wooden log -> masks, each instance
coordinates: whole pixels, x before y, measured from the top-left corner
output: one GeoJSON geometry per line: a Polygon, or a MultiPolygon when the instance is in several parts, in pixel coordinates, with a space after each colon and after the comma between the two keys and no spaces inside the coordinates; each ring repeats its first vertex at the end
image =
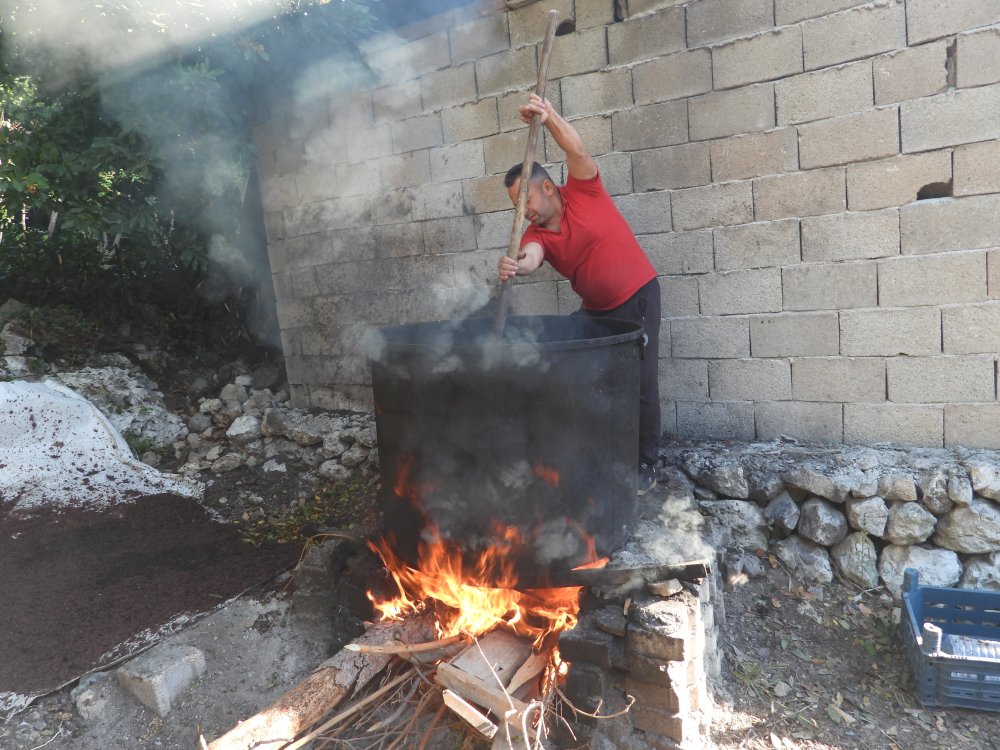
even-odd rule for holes
{"type": "Polygon", "coordinates": [[[444,704],[478,732],[488,739],[492,739],[499,728],[470,703],[449,689],[443,689],[442,696],[444,704]]]}
{"type": "MultiPolygon", "coordinates": [[[[296,737],[316,724],[345,698],[354,691],[362,688],[387,666],[394,657],[390,654],[364,654],[344,649],[320,665],[304,680],[265,709],[241,723],[208,745],[208,750],[276,750],[294,741],[296,737]]],[[[425,642],[433,636],[433,625],[430,616],[417,616],[401,622],[383,621],[374,625],[352,643],[363,646],[379,645],[397,641],[425,642]]]]}
{"type": "Polygon", "coordinates": [[[528,709],[528,705],[504,692],[495,682],[491,685],[447,663],[439,664],[435,679],[438,683],[456,693],[468,701],[484,708],[513,726],[521,728],[521,718],[528,709]]]}

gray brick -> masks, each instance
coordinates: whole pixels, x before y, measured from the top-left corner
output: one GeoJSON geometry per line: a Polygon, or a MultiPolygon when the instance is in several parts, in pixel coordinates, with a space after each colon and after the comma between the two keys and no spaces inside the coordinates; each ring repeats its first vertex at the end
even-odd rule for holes
{"type": "Polygon", "coordinates": [[[477,99],[477,90],[474,64],[468,63],[457,67],[449,68],[429,74],[420,80],[421,96],[423,109],[429,111],[439,110],[445,106],[459,104],[477,99]]]}
{"type": "Polygon", "coordinates": [[[683,400],[707,400],[709,396],[708,387],[708,361],[671,358],[661,359],[660,368],[660,379],[672,399],[683,400]]]}
{"type": "Polygon", "coordinates": [[[957,85],[961,88],[983,85],[1000,81],[1000,28],[995,27],[973,33],[960,35],[958,39],[957,56],[957,85]]]}
{"type": "Polygon", "coordinates": [[[944,92],[948,87],[947,62],[947,42],[941,41],[903,49],[873,59],[873,72],[875,91],[875,103],[879,105],[909,100],[944,92]]]}
{"type": "MultiPolygon", "coordinates": [[[[571,123],[578,132],[590,153],[595,155],[604,154],[618,149],[613,145],[612,126],[613,118],[605,115],[594,116],[576,119],[571,123]]],[[[545,138],[544,142],[546,159],[548,163],[564,162],[566,156],[546,128],[544,132],[545,138]]],[[[527,142],[527,129],[522,136],[523,142],[527,142]]]]}
{"type": "Polygon", "coordinates": [[[446,108],[441,111],[442,124],[445,142],[452,143],[481,138],[499,132],[499,124],[497,106],[497,101],[493,96],[477,102],[446,108]]]}
{"type": "Polygon", "coordinates": [[[661,290],[661,305],[663,317],[668,318],[699,315],[699,287],[698,278],[693,276],[664,276],[659,279],[661,290]]]}
{"type": "Polygon", "coordinates": [[[610,153],[595,157],[602,180],[609,194],[613,196],[627,194],[635,192],[633,177],[631,155],[624,153],[610,153]]]}
{"type": "Polygon", "coordinates": [[[611,128],[615,150],[628,151],[680,144],[687,141],[688,128],[687,107],[686,102],[678,101],[637,107],[616,112],[611,117],[611,128]]]}
{"type": "Polygon", "coordinates": [[[715,438],[733,440],[751,441],[755,438],[754,407],[751,402],[713,402],[677,401],[677,432],[680,436],[695,438],[715,438]]]}
{"type": "Polygon", "coordinates": [[[880,0],[875,3],[803,23],[802,28],[805,69],[816,69],[863,58],[906,46],[905,11],[902,0],[880,0]]]}
{"type": "Polygon", "coordinates": [[[879,305],[887,307],[901,307],[983,301],[987,298],[986,281],[986,252],[936,255],[891,259],[878,262],[879,305]]]}
{"type": "Polygon", "coordinates": [[[775,0],[775,16],[776,24],[780,26],[826,15],[863,4],[865,0],[775,0]]]}
{"type": "Polygon", "coordinates": [[[711,181],[709,154],[709,147],[707,143],[695,143],[640,151],[632,153],[632,169],[634,177],[634,189],[638,192],[654,190],[683,188],[704,185],[711,181]]]}
{"type": "Polygon", "coordinates": [[[734,182],[680,190],[673,193],[673,219],[674,227],[679,230],[697,229],[712,226],[747,223],[753,220],[753,206],[751,182],[734,182]]]}
{"type": "Polygon", "coordinates": [[[468,141],[433,149],[429,151],[431,178],[436,182],[441,182],[482,176],[485,171],[484,149],[482,141],[468,141]]]}
{"type": "MultiPolygon", "coordinates": [[[[558,37],[554,44],[547,74],[549,81],[567,76],[600,70],[608,65],[608,48],[605,29],[602,27],[588,29],[569,35],[558,37]]],[[[539,61],[541,56],[541,48],[538,51],[539,61]]]]}
{"type": "Polygon", "coordinates": [[[558,306],[559,314],[568,314],[581,308],[582,299],[573,291],[569,281],[567,281],[557,283],[558,306]]]}
{"type": "MultiPolygon", "coordinates": [[[[654,11],[687,4],[690,0],[630,0],[626,3],[628,17],[632,18],[650,13],[654,11]]],[[[578,7],[580,1],[578,0],[578,7]]]]}
{"type": "Polygon", "coordinates": [[[780,401],[755,404],[756,438],[763,440],[773,440],[786,437],[811,443],[828,444],[836,444],[842,442],[843,432],[842,408],[840,404],[780,401]]]}
{"type": "Polygon", "coordinates": [[[589,28],[593,26],[605,26],[614,22],[614,6],[606,0],[576,0],[575,5],[576,28],[580,29],[589,28]]]}
{"type": "Polygon", "coordinates": [[[271,209],[281,209],[294,206],[300,202],[296,184],[298,177],[292,176],[280,176],[276,175],[261,181],[260,185],[262,204],[271,209]]]}
{"type": "Polygon", "coordinates": [[[943,443],[943,409],[939,407],[892,404],[865,405],[848,403],[844,405],[844,442],[848,444],[859,444],[866,445],[885,444],[922,447],[941,447],[943,443]]]}
{"type": "MultiPolygon", "coordinates": [[[[548,10],[557,10],[557,22],[573,18],[573,0],[551,0],[545,3],[530,4],[507,13],[510,27],[511,47],[540,43],[544,37],[548,21],[548,10]]],[[[560,43],[558,38],[554,44],[560,43]]]]}
{"type": "Polygon", "coordinates": [[[994,401],[996,397],[994,373],[995,365],[992,357],[971,357],[940,356],[936,357],[908,357],[892,358],[886,361],[889,400],[898,403],[950,403],[994,401]]]}
{"type": "Polygon", "coordinates": [[[885,361],[877,358],[816,357],[792,360],[792,399],[799,401],[855,402],[875,403],[885,401],[885,361]]]}
{"type": "Polygon", "coordinates": [[[626,68],[616,68],[611,70],[581,75],[563,80],[561,87],[563,106],[563,115],[568,118],[584,115],[601,113],[629,107],[633,105],[630,70],[626,68]]]}
{"type": "Polygon", "coordinates": [[[334,172],[339,194],[344,195],[371,194],[382,189],[379,167],[377,162],[362,162],[357,164],[338,164],[334,172]]]}
{"type": "Polygon", "coordinates": [[[896,256],[900,248],[898,212],[895,208],[874,212],[855,212],[816,217],[802,218],[802,260],[807,262],[852,260],[896,256]]]}
{"type": "Polygon", "coordinates": [[[431,183],[407,189],[413,193],[413,218],[418,221],[458,217],[464,215],[464,204],[461,183],[456,181],[445,183],[431,183]]]}
{"type": "Polygon", "coordinates": [[[773,0],[703,0],[687,6],[687,44],[692,47],[741,37],[769,29],[773,27],[773,0]]]}
{"type": "Polygon", "coordinates": [[[729,359],[712,361],[709,365],[709,383],[711,398],[716,401],[757,401],[788,400],[791,395],[791,383],[790,366],[787,360],[771,359],[729,359]]]}
{"type": "Polygon", "coordinates": [[[702,315],[726,315],[746,313],[777,312],[782,309],[782,293],[781,272],[777,269],[754,269],[750,270],[712,273],[697,277],[699,284],[702,315]]]}
{"type": "Polygon", "coordinates": [[[508,34],[507,14],[497,13],[453,27],[448,31],[452,60],[455,64],[480,58],[507,49],[509,45],[508,34]]]}
{"type": "Polygon", "coordinates": [[[397,154],[442,145],[443,139],[440,116],[436,113],[430,113],[395,122],[391,126],[394,150],[397,154]]]}
{"type": "Polygon", "coordinates": [[[690,232],[664,233],[640,235],[636,238],[659,274],[692,274],[705,273],[713,270],[713,246],[712,231],[707,229],[690,232]]]}
{"type": "Polygon", "coordinates": [[[938,354],[941,350],[941,314],[938,309],[927,307],[842,311],[840,315],[840,353],[846,356],[894,356],[899,355],[916,356],[938,354]]]}
{"type": "Polygon", "coordinates": [[[766,222],[718,228],[714,233],[715,255],[715,266],[717,270],[730,270],[765,267],[778,267],[800,262],[800,238],[798,221],[792,219],[772,222],[766,222]]]}
{"type": "Polygon", "coordinates": [[[885,108],[807,124],[799,126],[799,160],[802,169],[830,166],[893,156],[899,153],[899,137],[898,114],[896,108],[885,108]]]}
{"type": "Polygon", "coordinates": [[[475,216],[476,244],[478,249],[482,250],[493,249],[500,249],[504,254],[509,245],[513,219],[513,210],[479,214],[475,216]]]}
{"type": "Polygon", "coordinates": [[[672,229],[670,221],[670,209],[671,197],[668,191],[635,194],[615,197],[614,201],[630,225],[635,234],[647,234],[668,231],[672,229]]]}
{"type": "Polygon", "coordinates": [[[900,209],[901,245],[903,254],[918,254],[1000,246],[1000,194],[916,202],[900,209]]]}
{"type": "Polygon", "coordinates": [[[977,27],[1000,22],[1000,8],[994,0],[964,0],[960,3],[949,2],[945,0],[907,0],[907,27],[909,44],[913,45],[926,40],[938,38],[977,27]]]}
{"type": "Polygon", "coordinates": [[[875,263],[842,263],[838,264],[805,265],[782,268],[784,310],[814,310],[874,307],[879,303],[877,267],[875,263]]]}
{"type": "Polygon", "coordinates": [[[530,86],[533,88],[537,82],[537,64],[534,46],[530,46],[500,52],[490,56],[476,59],[475,63],[478,92],[480,96],[502,93],[514,89],[519,89],[530,86]]]}
{"type": "Polygon", "coordinates": [[[683,98],[712,91],[712,62],[711,53],[708,49],[700,48],[663,56],[636,65],[633,69],[634,93],[636,104],[648,104],[683,98]]]}
{"type": "Polygon", "coordinates": [[[511,208],[511,201],[503,182],[504,174],[475,178],[463,181],[463,194],[466,207],[471,214],[507,210],[511,208]]]}
{"type": "Polygon", "coordinates": [[[1000,250],[990,250],[988,253],[987,269],[988,273],[988,295],[990,299],[1000,298],[1000,250]]]}
{"type": "Polygon", "coordinates": [[[621,65],[653,58],[685,48],[685,13],[683,8],[677,7],[667,9],[635,19],[613,24],[608,27],[608,40],[609,58],[611,65],[621,65]]]}
{"type": "Polygon", "coordinates": [[[379,161],[379,166],[382,185],[388,189],[401,188],[421,184],[430,180],[430,164],[427,150],[422,150],[384,158],[379,161]]]}
{"type": "Polygon", "coordinates": [[[392,85],[383,87],[372,92],[372,104],[375,123],[380,124],[413,116],[423,112],[421,97],[421,82],[415,79],[392,85]]]}
{"type": "Polygon", "coordinates": [[[946,447],[980,448],[995,450],[1000,449],[1000,404],[988,403],[986,404],[949,404],[944,406],[944,443],[946,447]]]}
{"type": "Polygon", "coordinates": [[[990,193],[1000,193],[1000,170],[996,166],[1000,161],[1000,140],[996,140],[962,146],[954,150],[954,195],[963,196],[990,193]]]}
{"type": "Polygon", "coordinates": [[[950,354],[1000,353],[1000,306],[996,302],[963,306],[951,306],[943,308],[941,312],[942,317],[943,347],[945,353],[950,354]]]}
{"type": "MultiPolygon", "coordinates": [[[[563,313],[560,309],[557,284],[551,281],[526,283],[519,281],[515,290],[514,301],[517,315],[557,315],[563,313]]],[[[574,310],[579,307],[579,302],[575,302],[574,310]]]]}
{"type": "Polygon", "coordinates": [[[400,81],[417,78],[429,72],[446,67],[451,63],[447,33],[443,31],[414,41],[380,50],[367,56],[369,63],[383,81],[400,81]]]}
{"type": "Polygon", "coordinates": [[[671,356],[682,358],[738,358],[750,356],[749,320],[745,318],[727,317],[700,317],[675,320],[670,322],[671,356]]]}
{"type": "Polygon", "coordinates": [[[715,89],[722,89],[781,78],[803,71],[802,31],[799,27],[787,27],[712,48],[712,70],[715,89]]]}
{"type": "Polygon", "coordinates": [[[711,142],[711,156],[713,179],[717,181],[735,180],[796,171],[798,167],[798,140],[795,128],[782,128],[767,132],[742,135],[711,142]]]}
{"type": "Polygon", "coordinates": [[[392,153],[391,129],[388,125],[378,126],[378,127],[348,130],[346,134],[346,149],[350,154],[350,160],[356,162],[388,155],[392,153]]]}
{"type": "Polygon", "coordinates": [[[770,84],[761,84],[698,96],[689,100],[689,127],[691,140],[710,139],[771,129],[775,126],[774,86],[770,84]]]}
{"type": "Polygon", "coordinates": [[[847,166],[847,186],[848,206],[853,212],[899,206],[915,201],[921,188],[934,183],[946,183],[951,179],[952,169],[951,155],[947,150],[900,156],[861,164],[852,164],[847,166]]]}
{"type": "Polygon", "coordinates": [[[809,216],[843,212],[846,206],[845,171],[842,167],[829,169],[762,177],[753,181],[753,186],[755,217],[758,221],[800,216],[809,216]]]}
{"type": "Polygon", "coordinates": [[[819,71],[805,73],[778,81],[775,86],[777,125],[795,124],[853,113],[871,108],[873,104],[872,66],[870,62],[864,61],[819,71]]]}
{"type": "Polygon", "coordinates": [[[1000,118],[996,117],[996,112],[1000,110],[1000,84],[986,87],[954,91],[927,98],[904,102],[900,105],[902,148],[904,152],[924,151],[942,147],[1000,138],[1000,118]]]}
{"type": "Polygon", "coordinates": [[[490,136],[481,141],[485,164],[486,173],[504,173],[515,164],[522,163],[524,158],[528,137],[526,130],[511,131],[490,136]]]}
{"type": "Polygon", "coordinates": [[[822,312],[820,313],[783,313],[774,315],[752,316],[750,322],[751,354],[755,357],[801,357],[835,355],[840,351],[838,324],[838,316],[836,312],[822,312]]]}

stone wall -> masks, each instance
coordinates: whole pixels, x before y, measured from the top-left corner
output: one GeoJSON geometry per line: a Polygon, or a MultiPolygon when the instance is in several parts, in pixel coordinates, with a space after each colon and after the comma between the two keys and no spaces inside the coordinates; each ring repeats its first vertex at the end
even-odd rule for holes
{"type": "MultiPolygon", "coordinates": [[[[512,216],[501,173],[523,158],[527,132],[514,111],[535,81],[536,58],[549,7],[566,20],[555,43],[548,93],[597,156],[605,182],[662,276],[664,321],[660,351],[665,429],[683,436],[767,440],[782,435],[828,443],[1000,447],[996,352],[1000,310],[1000,5],[994,0],[876,0],[550,0],[507,10],[502,0],[484,0],[365,43],[373,77],[343,84],[345,65],[319,60],[257,130],[263,196],[280,326],[294,400],[299,406],[369,408],[372,400],[361,339],[368,326],[461,316],[483,304],[495,288],[495,260],[507,247],[512,216]]],[[[516,310],[528,314],[567,313],[578,305],[567,283],[547,268],[516,285],[516,310]]],[[[562,154],[547,137],[539,155],[560,175],[562,154]]]]}

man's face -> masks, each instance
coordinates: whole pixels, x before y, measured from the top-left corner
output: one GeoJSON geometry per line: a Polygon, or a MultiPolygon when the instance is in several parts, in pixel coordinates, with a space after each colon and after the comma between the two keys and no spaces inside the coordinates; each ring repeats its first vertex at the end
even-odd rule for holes
{"type": "MultiPolygon", "coordinates": [[[[525,210],[525,218],[533,225],[545,226],[552,218],[556,210],[555,187],[548,179],[539,181],[529,181],[525,210]]],[[[507,189],[512,202],[516,207],[520,183],[519,178],[507,189]]]]}

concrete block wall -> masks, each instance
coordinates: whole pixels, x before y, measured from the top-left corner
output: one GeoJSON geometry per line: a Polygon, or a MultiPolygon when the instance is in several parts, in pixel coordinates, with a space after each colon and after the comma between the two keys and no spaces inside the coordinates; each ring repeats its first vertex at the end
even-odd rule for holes
{"type": "MultiPolygon", "coordinates": [[[[578,128],[598,160],[610,191],[662,277],[664,315],[660,367],[665,430],[684,436],[759,439],[787,436],[811,441],[1000,448],[1000,402],[997,397],[1000,301],[1000,5],[994,0],[873,0],[551,0],[508,10],[502,0],[482,0],[365,43],[374,79],[320,95],[303,83],[287,109],[276,108],[257,130],[270,253],[289,376],[297,404],[331,408],[370,408],[368,377],[360,342],[367,326],[460,316],[484,303],[495,288],[495,259],[506,249],[512,215],[501,174],[523,158],[526,131],[515,111],[533,84],[546,11],[554,7],[566,23],[556,39],[547,95],[578,128]]],[[[516,284],[516,310],[526,314],[568,313],[579,305],[567,282],[547,269],[516,284]]],[[[547,137],[538,156],[562,177],[562,153],[547,137]]]]}

